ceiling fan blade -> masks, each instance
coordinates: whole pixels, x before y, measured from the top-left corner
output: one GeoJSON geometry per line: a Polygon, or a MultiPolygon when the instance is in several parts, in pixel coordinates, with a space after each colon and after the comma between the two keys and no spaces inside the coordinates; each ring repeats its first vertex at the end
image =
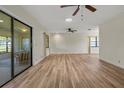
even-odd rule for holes
{"type": "Polygon", "coordinates": [[[73,16],[75,16],[79,10],[80,9],[78,4],[78,7],[73,14],[73,16]]]}
{"type": "Polygon", "coordinates": [[[96,11],[96,8],[92,7],[94,6],[89,5],[85,5],[85,9],[86,8],[91,11],[94,12],[96,11]]]}
{"type": "Polygon", "coordinates": [[[76,5],[62,5],[59,7],[63,8],[67,7],[78,6],[76,5]]]}

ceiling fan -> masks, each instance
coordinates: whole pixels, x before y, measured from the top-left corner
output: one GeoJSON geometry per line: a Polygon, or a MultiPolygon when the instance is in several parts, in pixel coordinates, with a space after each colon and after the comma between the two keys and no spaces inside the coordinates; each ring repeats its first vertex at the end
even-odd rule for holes
{"type": "Polygon", "coordinates": [[[77,31],[78,30],[72,30],[70,27],[69,29],[68,27],[67,32],[72,32],[73,33],[77,31]]]}
{"type": "MultiPolygon", "coordinates": [[[[77,6],[77,8],[72,15],[75,16],[78,12],[80,10],[80,6],[82,5],[61,5],[60,8],[72,7],[77,6]]],[[[85,5],[85,8],[92,12],[95,12],[96,10],[96,8],[90,5],[85,5]]]]}

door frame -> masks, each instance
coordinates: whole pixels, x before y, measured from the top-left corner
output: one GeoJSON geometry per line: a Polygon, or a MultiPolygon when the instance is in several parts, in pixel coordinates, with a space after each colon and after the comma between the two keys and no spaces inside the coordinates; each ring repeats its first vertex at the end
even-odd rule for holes
{"type": "Polygon", "coordinates": [[[33,39],[32,41],[33,37],[32,33],[33,35],[32,30],[32,26],[29,25],[21,21],[9,14],[0,9],[0,13],[1,12],[6,15],[10,17],[11,19],[10,18],[11,24],[10,23],[11,27],[10,29],[11,31],[11,49],[12,47],[11,52],[11,79],[4,83],[5,84],[0,85],[0,87],[2,87],[12,80],[19,75],[28,69],[33,65],[33,39]],[[18,73],[19,74],[14,75],[14,20],[15,20],[29,27],[30,29],[30,39],[31,49],[30,47],[31,55],[31,61],[30,66],[18,73]]]}

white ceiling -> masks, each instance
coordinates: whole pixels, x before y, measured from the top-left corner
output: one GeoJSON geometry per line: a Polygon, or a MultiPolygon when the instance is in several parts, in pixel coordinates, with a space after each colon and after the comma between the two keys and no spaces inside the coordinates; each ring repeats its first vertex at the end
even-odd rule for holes
{"type": "Polygon", "coordinates": [[[41,25],[42,25],[48,30],[46,31],[53,32],[65,32],[65,30],[69,27],[76,29],[81,32],[90,28],[92,28],[98,26],[98,25],[103,23],[103,22],[108,20],[115,16],[116,16],[121,13],[124,13],[124,6],[114,5],[98,5],[93,7],[96,7],[97,11],[93,13],[88,10],[87,10],[82,4],[81,9],[76,16],[72,16],[72,13],[75,11],[76,7],[60,8],[60,5],[29,5],[22,5],[24,6],[20,6],[24,9],[39,21],[41,25]],[[66,18],[71,18],[74,20],[70,23],[65,22],[65,21],[66,18]],[[81,21],[81,14],[83,14],[83,21],[81,21]]]}

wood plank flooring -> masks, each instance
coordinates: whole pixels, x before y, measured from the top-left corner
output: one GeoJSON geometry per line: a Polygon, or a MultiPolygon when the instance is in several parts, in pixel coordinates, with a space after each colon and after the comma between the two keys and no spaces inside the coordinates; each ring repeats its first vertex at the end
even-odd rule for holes
{"type": "Polygon", "coordinates": [[[30,88],[86,88],[99,88],[106,87],[104,88],[113,87],[124,87],[124,69],[122,69],[107,63],[99,61],[99,59],[95,57],[90,55],[74,54],[52,54],[44,59],[44,60],[35,66],[32,67],[23,73],[7,84],[3,87],[11,87],[30,88]]]}

